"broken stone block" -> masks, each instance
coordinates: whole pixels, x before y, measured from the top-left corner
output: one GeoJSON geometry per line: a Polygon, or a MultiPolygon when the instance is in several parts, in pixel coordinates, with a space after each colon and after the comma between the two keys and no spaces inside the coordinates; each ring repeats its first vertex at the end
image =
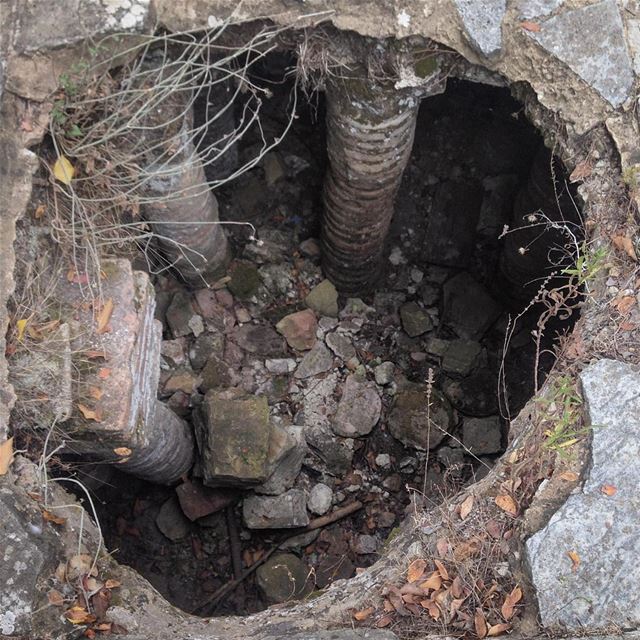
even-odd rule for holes
{"type": "Polygon", "coordinates": [[[294,371],[296,367],[296,361],[292,358],[284,358],[280,359],[265,359],[265,367],[268,372],[278,375],[285,375],[294,371]]]}
{"type": "Polygon", "coordinates": [[[305,299],[305,303],[309,308],[314,310],[321,316],[338,317],[338,294],[336,288],[330,281],[326,279],[311,290],[305,299]]]}
{"type": "Polygon", "coordinates": [[[334,354],[346,362],[355,357],[356,355],[356,351],[351,341],[341,333],[337,332],[331,332],[326,335],[325,342],[334,354]]]}
{"type": "Polygon", "coordinates": [[[243,503],[243,517],[245,525],[250,529],[273,529],[303,527],[310,523],[306,508],[306,498],[304,492],[298,489],[291,489],[285,493],[275,496],[260,496],[256,495],[247,497],[243,503]]]}
{"type": "Polygon", "coordinates": [[[494,301],[485,288],[466,272],[462,272],[446,282],[443,287],[444,304],[443,323],[454,331],[459,337],[471,340],[479,340],[497,319],[502,311],[500,305],[494,301]]]}
{"type": "Polygon", "coordinates": [[[368,305],[362,300],[359,298],[348,298],[339,314],[339,318],[342,320],[358,319],[365,320],[375,317],[376,309],[368,305]]]}
{"type": "Polygon", "coordinates": [[[449,342],[444,353],[442,363],[442,367],[445,372],[462,376],[468,375],[478,363],[482,350],[481,344],[477,342],[463,339],[457,339],[449,342]]]}
{"type": "Polygon", "coordinates": [[[346,380],[343,390],[343,394],[338,405],[337,411],[331,423],[332,428],[335,433],[343,437],[354,438],[368,435],[379,420],[382,406],[381,400],[375,384],[363,380],[352,374],[346,380]]]}
{"type": "Polygon", "coordinates": [[[589,461],[585,466],[586,478],[555,513],[544,527],[526,541],[526,556],[536,593],[540,619],[544,627],[563,628],[573,632],[586,628],[604,628],[608,625],[633,629],[640,625],[640,596],[636,587],[640,574],[637,556],[640,547],[638,479],[640,472],[640,441],[637,436],[640,429],[640,374],[635,366],[614,360],[604,359],[588,366],[580,376],[588,425],[592,427],[589,461]],[[568,555],[569,550],[576,552],[581,560],[577,566],[568,555]]]}
{"type": "Polygon", "coordinates": [[[230,366],[216,355],[212,353],[200,374],[201,380],[200,388],[205,392],[214,389],[224,389],[231,386],[234,380],[234,374],[230,366]]]}
{"type": "Polygon", "coordinates": [[[232,338],[236,344],[246,351],[261,356],[266,357],[270,356],[275,357],[285,355],[286,349],[284,340],[278,334],[270,324],[246,324],[236,329],[232,335],[232,338]]]}
{"type": "Polygon", "coordinates": [[[283,427],[272,425],[269,446],[267,469],[268,476],[266,481],[254,489],[257,494],[277,495],[285,492],[293,486],[302,466],[303,461],[307,451],[307,447],[302,428],[297,426],[283,427]]]}
{"type": "Polygon", "coordinates": [[[378,540],[373,536],[365,534],[361,534],[356,537],[353,543],[353,552],[360,555],[372,554],[376,553],[378,548],[378,540]]]}
{"type": "Polygon", "coordinates": [[[163,340],[161,347],[161,355],[174,366],[181,366],[186,364],[187,358],[186,352],[187,346],[187,340],[183,337],[171,340],[163,340]]]}
{"type": "Polygon", "coordinates": [[[465,447],[475,455],[487,455],[499,453],[502,449],[502,430],[499,416],[492,416],[484,418],[465,418],[463,424],[463,443],[465,447]]]}
{"type": "Polygon", "coordinates": [[[206,364],[211,355],[215,355],[219,358],[222,358],[224,353],[224,334],[217,332],[209,332],[202,334],[193,342],[189,351],[189,358],[192,368],[196,371],[200,371],[206,364]]]}
{"type": "Polygon", "coordinates": [[[196,391],[201,382],[201,377],[195,374],[192,370],[185,368],[175,370],[164,384],[163,389],[164,393],[173,393],[180,390],[186,394],[190,394],[196,391]]]}
{"type": "Polygon", "coordinates": [[[410,302],[400,306],[400,315],[404,331],[411,337],[416,337],[425,333],[433,329],[433,323],[429,315],[414,302],[410,302]]]}
{"type": "Polygon", "coordinates": [[[624,27],[617,4],[614,0],[606,0],[587,6],[565,11],[544,21],[539,32],[526,32],[546,50],[565,64],[613,106],[618,107],[629,97],[634,81],[633,68],[625,41],[624,27]]]}
{"type": "Polygon", "coordinates": [[[322,342],[318,341],[311,350],[306,353],[295,372],[294,377],[300,379],[311,377],[327,371],[331,369],[333,365],[333,355],[322,342]]]}
{"type": "Polygon", "coordinates": [[[276,328],[285,338],[290,347],[299,351],[305,351],[311,349],[314,345],[316,341],[317,321],[313,311],[308,309],[284,316],[277,324],[276,328]]]}
{"type": "Polygon", "coordinates": [[[396,394],[393,407],[388,418],[388,427],[391,434],[398,440],[404,444],[421,450],[432,449],[440,444],[454,426],[452,409],[450,404],[441,392],[433,387],[429,393],[427,385],[412,385],[396,394]]]}
{"type": "Polygon", "coordinates": [[[193,480],[191,481],[187,480],[176,488],[176,494],[182,511],[187,518],[192,521],[220,511],[235,502],[239,496],[238,490],[223,487],[217,488],[206,487],[198,481],[193,480]]]}
{"type": "Polygon", "coordinates": [[[173,496],[163,503],[156,518],[156,525],[163,535],[172,541],[176,541],[186,537],[189,533],[190,529],[190,524],[181,509],[176,497],[173,496]]]}
{"type": "Polygon", "coordinates": [[[290,553],[278,553],[268,560],[256,570],[256,583],[266,601],[271,604],[286,602],[301,599],[313,591],[313,583],[310,577],[310,569],[298,557],[290,553]]]}
{"type": "Polygon", "coordinates": [[[218,391],[212,390],[207,393],[199,410],[195,415],[196,436],[201,457],[204,484],[211,486],[253,486],[266,480],[270,432],[269,409],[266,397],[246,396],[236,391],[218,391]]]}
{"type": "Polygon", "coordinates": [[[286,262],[264,265],[258,270],[266,289],[276,296],[286,295],[292,287],[292,279],[291,268],[286,262]]]}
{"type": "Polygon", "coordinates": [[[388,361],[382,363],[375,368],[374,373],[376,383],[380,385],[387,385],[393,382],[394,375],[395,369],[395,363],[388,361]]]}

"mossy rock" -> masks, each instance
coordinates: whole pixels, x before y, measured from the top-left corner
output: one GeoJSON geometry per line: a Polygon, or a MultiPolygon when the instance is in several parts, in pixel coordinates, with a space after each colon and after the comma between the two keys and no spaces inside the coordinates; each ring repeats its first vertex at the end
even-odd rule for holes
{"type": "Polygon", "coordinates": [[[257,268],[253,264],[238,261],[232,269],[230,275],[231,279],[228,283],[227,286],[234,296],[241,300],[246,300],[257,294],[259,287],[261,283],[261,279],[257,268]]]}

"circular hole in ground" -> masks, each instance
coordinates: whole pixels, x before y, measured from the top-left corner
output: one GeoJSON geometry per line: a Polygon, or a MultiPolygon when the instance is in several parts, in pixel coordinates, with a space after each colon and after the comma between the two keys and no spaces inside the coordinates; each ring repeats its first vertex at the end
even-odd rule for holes
{"type": "MultiPolygon", "coordinates": [[[[212,295],[196,297],[203,327],[187,326],[194,315],[181,313],[189,294],[179,281],[164,275],[154,277],[164,337],[160,398],[192,424],[208,390],[236,386],[245,396],[267,398],[271,424],[285,431],[300,426],[308,446],[302,462],[291,455],[288,480],[258,492],[245,486],[205,489],[200,462],[181,486],[194,489],[190,507],[212,511],[190,521],[182,490],[145,483],[106,465],[79,466],[78,476],[92,490],[107,547],[118,561],[133,567],[178,608],[203,615],[248,614],[276,602],[307,595],[376,562],[414,501],[433,505],[485,473],[505,448],[507,424],[542,383],[554,360],[553,349],[575,321],[576,313],[545,319],[546,298],[531,302],[543,281],[551,289],[581,242],[579,216],[559,162],[552,157],[508,90],[451,79],[445,93],[422,101],[411,159],[400,188],[381,275],[375,289],[358,301],[340,298],[338,318],[320,314],[316,338],[324,346],[324,362],[317,374],[297,379],[303,353],[287,348],[274,327],[282,318],[305,307],[304,298],[323,280],[318,241],[322,207],[322,183],[326,167],[323,96],[301,103],[288,135],[251,170],[217,191],[222,220],[252,222],[262,243],[250,240],[246,229],[228,228],[235,252],[231,280],[212,295]],[[273,500],[272,494],[287,488],[312,498],[304,517],[319,525],[323,516],[359,507],[347,516],[306,531],[284,505],[276,506],[271,518],[291,526],[260,529],[248,527],[243,513],[247,500],[273,500]],[[340,409],[363,431],[361,438],[343,439],[332,430],[331,421],[340,409]],[[270,560],[228,592],[219,591],[268,556],[270,560]]],[[[287,125],[293,83],[285,78],[290,57],[278,53],[253,69],[252,81],[271,90],[261,115],[261,128],[247,134],[235,149],[241,162],[257,156],[264,137],[277,137],[287,125]]],[[[240,455],[251,456],[256,442],[246,441],[240,455]]]]}

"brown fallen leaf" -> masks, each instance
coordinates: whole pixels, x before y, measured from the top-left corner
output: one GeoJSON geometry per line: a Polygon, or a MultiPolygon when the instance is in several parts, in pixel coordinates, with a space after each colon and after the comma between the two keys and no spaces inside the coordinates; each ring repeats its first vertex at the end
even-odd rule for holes
{"type": "Polygon", "coordinates": [[[449,580],[449,574],[446,568],[442,562],[437,559],[434,559],[434,562],[437,568],[438,572],[444,581],[445,580],[449,580]]]}
{"type": "Polygon", "coordinates": [[[510,515],[516,517],[518,510],[517,505],[512,497],[508,495],[504,494],[505,495],[499,495],[495,498],[495,502],[498,507],[510,515]]]}
{"type": "Polygon", "coordinates": [[[559,475],[560,479],[571,482],[578,480],[579,476],[577,473],[571,471],[567,471],[565,472],[564,472],[559,475]]]}
{"type": "Polygon", "coordinates": [[[454,598],[461,598],[463,595],[463,585],[462,580],[460,576],[456,576],[453,581],[451,587],[451,593],[454,598]]]}
{"type": "Polygon", "coordinates": [[[527,31],[534,32],[540,32],[541,30],[541,26],[539,23],[531,21],[522,21],[520,24],[521,28],[527,31]]]}
{"type": "Polygon", "coordinates": [[[132,454],[132,450],[130,448],[124,447],[118,447],[113,449],[114,453],[119,456],[123,457],[125,456],[129,456],[132,454]]]}
{"type": "Polygon", "coordinates": [[[436,549],[440,557],[445,557],[449,550],[449,541],[445,538],[439,538],[436,543],[436,549]]]}
{"type": "Polygon", "coordinates": [[[107,579],[105,583],[105,587],[109,589],[112,589],[117,588],[121,586],[121,582],[115,579],[107,579]]]}
{"type": "Polygon", "coordinates": [[[96,621],[96,616],[88,612],[85,608],[78,606],[73,606],[69,610],[65,611],[64,615],[67,620],[73,624],[87,624],[96,621]]]}
{"type": "Polygon", "coordinates": [[[625,253],[632,259],[637,262],[637,256],[632,239],[627,236],[620,235],[612,236],[612,241],[615,247],[619,250],[625,253]]]}
{"type": "Polygon", "coordinates": [[[52,588],[47,594],[47,599],[49,603],[53,606],[64,606],[64,598],[62,594],[58,591],[52,588]]]}
{"type": "Polygon", "coordinates": [[[469,495],[462,503],[460,506],[460,516],[462,520],[465,520],[469,515],[473,509],[474,499],[473,495],[469,495]]]}
{"type": "Polygon", "coordinates": [[[94,386],[90,386],[89,389],[89,394],[92,398],[96,400],[100,400],[102,398],[103,394],[103,390],[99,388],[94,386]]]}
{"type": "Polygon", "coordinates": [[[430,590],[437,590],[441,587],[442,583],[442,579],[438,571],[434,571],[428,578],[428,579],[420,583],[419,587],[425,591],[430,590]]]}
{"type": "Polygon", "coordinates": [[[105,380],[109,378],[111,375],[112,370],[109,368],[100,368],[98,371],[98,376],[101,380],[105,380]]]}
{"type": "Polygon", "coordinates": [[[114,308],[114,304],[112,298],[109,298],[104,304],[101,309],[97,317],[96,322],[97,324],[96,329],[96,333],[99,334],[107,333],[109,329],[108,325],[114,308]]]}
{"type": "Polygon", "coordinates": [[[605,484],[600,489],[601,493],[605,495],[610,497],[616,494],[617,490],[616,486],[605,484]]]}
{"type": "Polygon", "coordinates": [[[635,296],[628,295],[630,296],[623,296],[613,301],[612,304],[621,315],[626,316],[634,306],[636,302],[635,296]]]}
{"type": "Polygon", "coordinates": [[[102,420],[99,410],[94,410],[81,403],[78,403],[77,406],[84,418],[88,420],[92,420],[97,422],[101,422],[102,420]]]}
{"type": "Polygon", "coordinates": [[[583,180],[591,175],[593,167],[592,166],[588,159],[587,159],[577,164],[574,170],[571,174],[569,179],[571,183],[577,182],[583,180]]]}
{"type": "Polygon", "coordinates": [[[502,615],[506,622],[513,617],[515,610],[515,606],[522,598],[522,591],[520,587],[516,586],[506,597],[502,605],[501,610],[502,615]]]}
{"type": "Polygon", "coordinates": [[[511,629],[511,623],[499,623],[488,628],[487,636],[490,637],[498,636],[502,634],[511,629]]]}
{"type": "Polygon", "coordinates": [[[358,621],[363,621],[369,618],[375,611],[375,607],[371,606],[359,611],[355,611],[353,614],[354,619],[358,621]]]}
{"type": "Polygon", "coordinates": [[[393,621],[393,617],[390,615],[385,615],[380,618],[380,619],[376,621],[376,625],[374,625],[378,628],[383,628],[389,626],[393,621]]]}
{"type": "Polygon", "coordinates": [[[13,436],[3,442],[0,446],[0,477],[6,474],[13,459],[14,452],[13,451],[13,436]]]}
{"type": "Polygon", "coordinates": [[[83,351],[83,355],[90,359],[107,359],[107,353],[103,350],[94,350],[90,349],[83,351]]]}
{"type": "Polygon", "coordinates": [[[62,525],[66,523],[66,518],[58,516],[54,514],[47,510],[43,509],[42,514],[44,520],[58,525],[62,525]]]}
{"type": "Polygon", "coordinates": [[[581,560],[579,555],[576,551],[572,550],[567,552],[567,556],[568,555],[572,562],[572,572],[576,572],[581,562],[581,560]]]}
{"type": "Polygon", "coordinates": [[[408,567],[407,576],[407,582],[411,583],[415,582],[423,576],[427,564],[425,560],[421,558],[419,558],[412,561],[408,567]]]}
{"type": "Polygon", "coordinates": [[[441,612],[439,607],[434,601],[430,600],[424,600],[420,602],[420,605],[427,610],[427,611],[432,618],[437,621],[441,617],[441,612]]]}
{"type": "Polygon", "coordinates": [[[488,631],[486,622],[484,614],[481,608],[476,608],[474,619],[474,625],[477,637],[481,639],[486,637],[488,631]]]}

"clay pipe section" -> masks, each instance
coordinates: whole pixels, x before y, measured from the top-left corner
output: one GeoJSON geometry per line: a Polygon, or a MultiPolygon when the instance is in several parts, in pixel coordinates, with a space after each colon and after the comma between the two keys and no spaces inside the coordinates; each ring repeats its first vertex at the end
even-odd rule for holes
{"type": "Polygon", "coordinates": [[[382,84],[366,79],[336,79],[327,85],[327,148],[329,165],[324,184],[324,212],[322,224],[323,267],[328,277],[340,291],[347,293],[361,292],[371,286],[379,274],[384,243],[394,211],[394,199],[411,152],[419,103],[418,99],[409,92],[395,90],[392,84],[382,84]]]}

